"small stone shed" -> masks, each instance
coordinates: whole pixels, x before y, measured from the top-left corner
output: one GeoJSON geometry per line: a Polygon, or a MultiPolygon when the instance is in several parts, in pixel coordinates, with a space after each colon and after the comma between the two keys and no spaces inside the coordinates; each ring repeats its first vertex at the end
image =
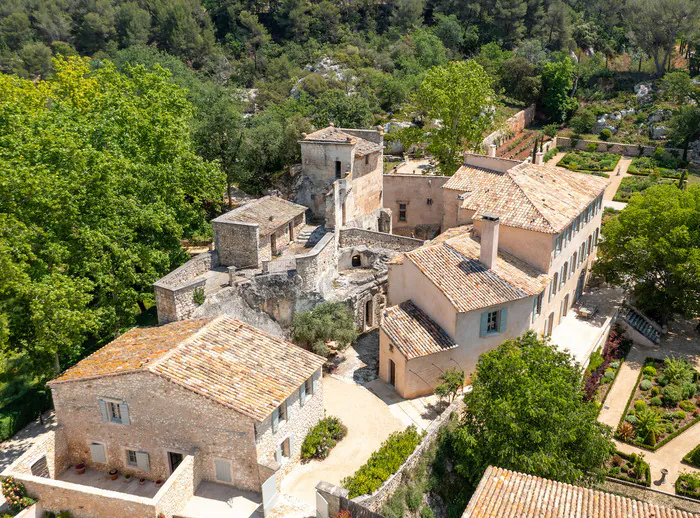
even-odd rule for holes
{"type": "Polygon", "coordinates": [[[233,266],[238,268],[251,267],[261,267],[262,262],[282,253],[289,243],[295,241],[304,227],[306,207],[285,200],[275,196],[266,196],[235,209],[212,220],[216,250],[218,251],[220,264],[224,266],[233,266]]]}

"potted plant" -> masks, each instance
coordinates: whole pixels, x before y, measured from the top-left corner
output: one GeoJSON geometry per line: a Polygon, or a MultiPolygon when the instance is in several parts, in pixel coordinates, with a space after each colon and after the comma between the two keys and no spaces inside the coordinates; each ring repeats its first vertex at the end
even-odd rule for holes
{"type": "Polygon", "coordinates": [[[161,486],[163,484],[163,480],[159,479],[157,479],[155,483],[157,487],[158,486],[161,486]]]}
{"type": "Polygon", "coordinates": [[[146,481],[146,479],[144,478],[140,478],[139,481],[139,485],[144,485],[146,481]]]}
{"type": "Polygon", "coordinates": [[[125,474],[124,477],[126,483],[130,482],[132,478],[132,475],[128,474],[125,474]]]}
{"type": "Polygon", "coordinates": [[[80,463],[74,466],[78,474],[82,474],[81,475],[85,473],[86,467],[84,463],[80,463]]]}
{"type": "Polygon", "coordinates": [[[113,470],[109,471],[109,475],[111,480],[116,480],[118,477],[118,470],[116,469],[111,469],[113,470]]]}

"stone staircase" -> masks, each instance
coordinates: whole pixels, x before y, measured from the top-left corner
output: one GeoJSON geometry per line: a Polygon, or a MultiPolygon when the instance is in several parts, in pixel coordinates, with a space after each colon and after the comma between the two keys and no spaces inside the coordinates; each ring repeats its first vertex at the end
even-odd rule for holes
{"type": "Polygon", "coordinates": [[[633,307],[625,306],[621,311],[620,316],[630,327],[655,344],[660,343],[661,332],[658,326],[652,324],[650,320],[633,307]]]}
{"type": "Polygon", "coordinates": [[[297,243],[301,244],[308,248],[313,248],[323,237],[326,233],[326,229],[322,226],[312,227],[314,226],[306,226],[300,233],[297,239],[297,243]]]}

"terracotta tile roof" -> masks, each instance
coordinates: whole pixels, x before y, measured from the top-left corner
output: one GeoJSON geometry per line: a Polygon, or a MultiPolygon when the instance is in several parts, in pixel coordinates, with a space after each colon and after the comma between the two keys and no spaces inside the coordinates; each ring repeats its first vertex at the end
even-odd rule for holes
{"type": "Polygon", "coordinates": [[[389,308],[385,311],[381,327],[400,351],[408,360],[419,357],[437,353],[457,347],[456,343],[446,334],[444,330],[410,300],[389,308]]]}
{"type": "Polygon", "coordinates": [[[476,211],[474,219],[479,219],[481,213],[488,211],[498,214],[503,225],[548,233],[559,233],[591,203],[595,198],[603,192],[608,182],[605,178],[576,172],[554,166],[522,163],[511,168],[506,173],[470,166],[462,166],[442,188],[463,191],[461,209],[476,211]]]}
{"type": "Polygon", "coordinates": [[[356,144],[355,151],[355,156],[363,156],[381,150],[381,146],[378,144],[346,132],[341,129],[333,126],[329,126],[309,134],[302,140],[307,141],[328,142],[356,144]]]}
{"type": "Polygon", "coordinates": [[[306,211],[306,207],[280,198],[275,196],[265,196],[235,209],[218,217],[213,220],[215,222],[238,222],[256,224],[260,226],[260,237],[269,235],[279,228],[306,211]]]}
{"type": "Polygon", "coordinates": [[[660,506],[605,492],[571,485],[490,466],[485,472],[462,517],[463,518],[645,518],[700,518],[698,514],[660,506]]]}
{"type": "Polygon", "coordinates": [[[142,371],[153,373],[259,421],[264,419],[323,365],[324,359],[289,342],[275,337],[226,315],[216,317],[181,321],[158,327],[132,330],[68,370],[49,384],[55,384],[90,378],[142,371]],[[114,355],[122,357],[129,367],[123,367],[111,360],[114,355]],[[164,342],[161,347],[156,347],[160,340],[164,342]]]}
{"type": "Polygon", "coordinates": [[[405,254],[423,273],[450,301],[458,312],[465,312],[516,300],[541,293],[551,278],[530,265],[506,252],[499,250],[495,265],[490,271],[479,261],[480,245],[478,241],[467,234],[436,244],[430,243],[405,254]]]}

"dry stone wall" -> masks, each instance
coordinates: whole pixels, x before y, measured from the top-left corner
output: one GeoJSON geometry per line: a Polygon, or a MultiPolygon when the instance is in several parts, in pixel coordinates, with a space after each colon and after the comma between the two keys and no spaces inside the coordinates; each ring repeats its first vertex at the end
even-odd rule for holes
{"type": "Polygon", "coordinates": [[[356,228],[344,228],[340,230],[339,246],[344,248],[364,245],[368,247],[372,247],[383,248],[400,252],[407,252],[423,245],[424,241],[408,237],[356,228]]]}

